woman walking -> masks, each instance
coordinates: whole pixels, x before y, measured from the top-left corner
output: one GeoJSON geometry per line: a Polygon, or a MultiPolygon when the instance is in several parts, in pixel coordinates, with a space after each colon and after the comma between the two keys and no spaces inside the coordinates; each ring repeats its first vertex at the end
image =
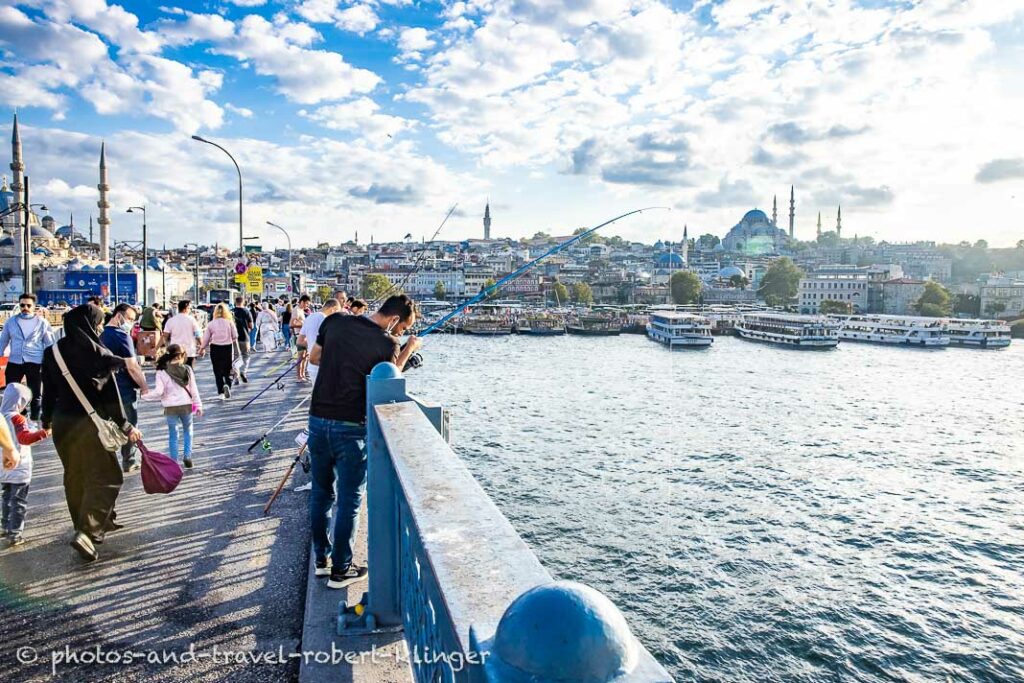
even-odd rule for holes
{"type": "Polygon", "coordinates": [[[306,317],[304,311],[301,307],[296,307],[291,317],[290,324],[291,336],[295,341],[297,353],[297,382],[302,383],[308,381],[307,371],[308,359],[307,345],[299,338],[301,329],[304,324],[306,317]]]}
{"type": "Polygon", "coordinates": [[[142,438],[141,432],[125,417],[114,377],[115,370],[126,369],[145,395],[148,390],[144,376],[136,360],[117,357],[102,345],[98,339],[104,323],[104,311],[92,304],[85,304],[74,309],[64,316],[64,337],[44,352],[42,422],[43,429],[51,429],[56,450],[64,468],[64,486],[67,505],[76,532],[71,544],[83,559],[90,561],[97,559],[95,544],[103,542],[106,533],[121,527],[114,522],[114,508],[123,480],[123,472],[116,452],[120,446],[111,443],[111,435],[105,431],[101,441],[100,428],[112,424],[134,442],[142,438]]]}
{"type": "Polygon", "coordinates": [[[204,354],[208,347],[218,392],[224,400],[230,398],[230,391],[233,355],[237,340],[237,329],[231,312],[226,303],[221,302],[215,307],[213,320],[209,323],[203,336],[200,354],[204,354]]]}
{"type": "Polygon", "coordinates": [[[285,347],[290,349],[291,331],[290,325],[292,314],[292,307],[291,303],[287,303],[281,315],[280,320],[281,331],[285,347]]]}

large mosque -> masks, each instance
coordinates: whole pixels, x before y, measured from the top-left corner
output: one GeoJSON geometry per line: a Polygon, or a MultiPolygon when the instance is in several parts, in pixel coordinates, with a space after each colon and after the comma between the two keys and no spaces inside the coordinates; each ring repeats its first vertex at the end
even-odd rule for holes
{"type": "Polygon", "coordinates": [[[767,255],[780,253],[790,239],[794,239],[795,201],[794,187],[791,188],[789,219],[789,232],[777,226],[777,203],[774,198],[771,219],[760,209],[749,210],[736,225],[732,227],[722,242],[722,248],[726,251],[736,252],[751,256],[767,255]]]}

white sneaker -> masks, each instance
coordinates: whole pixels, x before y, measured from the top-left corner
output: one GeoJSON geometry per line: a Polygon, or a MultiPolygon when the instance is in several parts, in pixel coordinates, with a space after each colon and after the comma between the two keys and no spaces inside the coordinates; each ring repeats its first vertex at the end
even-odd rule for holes
{"type": "Polygon", "coordinates": [[[297,492],[306,491],[310,491],[312,487],[311,481],[307,483],[307,484],[299,486],[293,489],[297,492]]]}

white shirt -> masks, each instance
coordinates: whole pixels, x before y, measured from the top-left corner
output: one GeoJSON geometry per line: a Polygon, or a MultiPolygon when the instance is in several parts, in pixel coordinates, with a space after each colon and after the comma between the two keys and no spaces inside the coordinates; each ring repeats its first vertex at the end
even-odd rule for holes
{"type": "Polygon", "coordinates": [[[201,332],[198,322],[188,314],[178,313],[165,322],[163,329],[164,333],[170,335],[169,344],[178,344],[184,348],[188,357],[195,357],[197,353],[196,338],[201,332]]]}
{"type": "Polygon", "coordinates": [[[299,335],[305,335],[307,346],[310,350],[315,343],[319,329],[326,317],[324,313],[318,311],[309,315],[305,320],[300,330],[299,335]]]}

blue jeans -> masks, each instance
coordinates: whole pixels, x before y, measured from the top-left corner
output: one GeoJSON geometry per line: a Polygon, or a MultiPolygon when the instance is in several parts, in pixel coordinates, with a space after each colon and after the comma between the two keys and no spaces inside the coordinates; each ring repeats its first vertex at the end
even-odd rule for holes
{"type": "Polygon", "coordinates": [[[290,328],[289,324],[281,323],[281,330],[285,346],[288,346],[290,342],[290,328]]]}
{"type": "Polygon", "coordinates": [[[27,499],[30,485],[26,483],[21,484],[5,483],[2,486],[2,527],[3,532],[20,535],[23,531],[25,518],[27,511],[27,499]]]}
{"type": "MultiPolygon", "coordinates": [[[[137,396],[135,391],[121,393],[121,399],[127,421],[134,425],[138,425],[137,400],[137,396]]],[[[134,461],[135,457],[134,453],[135,447],[133,443],[130,442],[121,447],[122,465],[128,465],[134,461]]]]}
{"type": "Polygon", "coordinates": [[[193,427],[193,417],[192,412],[184,415],[166,415],[165,417],[169,432],[169,456],[178,461],[178,432],[177,427],[180,422],[184,438],[184,457],[188,458],[192,453],[193,427]]]}
{"type": "Polygon", "coordinates": [[[254,347],[256,343],[257,335],[258,331],[255,325],[249,332],[248,334],[250,342],[250,348],[254,347]]]}
{"type": "Polygon", "coordinates": [[[320,560],[330,555],[335,568],[345,568],[352,563],[353,545],[366,476],[367,460],[364,451],[365,427],[310,415],[308,445],[311,464],[312,487],[309,502],[309,514],[315,559],[320,560]],[[331,508],[336,503],[336,508],[332,534],[328,530],[331,525],[331,508]]]}

